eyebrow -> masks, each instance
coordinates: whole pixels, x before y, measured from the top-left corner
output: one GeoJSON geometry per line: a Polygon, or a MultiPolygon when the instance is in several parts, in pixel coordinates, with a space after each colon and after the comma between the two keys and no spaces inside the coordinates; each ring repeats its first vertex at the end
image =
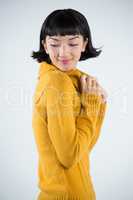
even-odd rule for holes
{"type": "MultiPolygon", "coordinates": [[[[76,37],[69,38],[69,40],[73,40],[74,39],[79,38],[79,36],[74,36],[76,37]]],[[[56,41],[60,41],[61,40],[51,37],[48,38],[51,39],[52,39],[56,41]]]]}

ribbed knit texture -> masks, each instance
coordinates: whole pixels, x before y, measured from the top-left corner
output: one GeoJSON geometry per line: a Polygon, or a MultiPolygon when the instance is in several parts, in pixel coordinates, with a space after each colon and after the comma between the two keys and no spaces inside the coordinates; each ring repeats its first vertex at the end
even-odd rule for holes
{"type": "Polygon", "coordinates": [[[90,163],[89,156],[92,149],[96,143],[99,137],[105,113],[107,103],[102,103],[101,96],[85,93],[81,93],[80,88],[80,78],[83,74],[88,75],[76,68],[72,70],[64,72],[60,70],[55,66],[42,61],[40,66],[37,83],[33,97],[33,105],[32,124],[38,155],[38,185],[41,191],[40,192],[37,200],[96,200],[96,193],[94,189],[90,172],[90,163]]]}

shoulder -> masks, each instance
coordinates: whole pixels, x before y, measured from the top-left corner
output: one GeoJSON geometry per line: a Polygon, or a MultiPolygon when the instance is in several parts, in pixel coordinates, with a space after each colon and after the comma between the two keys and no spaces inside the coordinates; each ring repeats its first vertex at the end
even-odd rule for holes
{"type": "Polygon", "coordinates": [[[90,74],[91,73],[89,73],[79,70],[82,77],[82,75],[90,76],[88,77],[92,78],[95,78],[95,76],[90,74]]]}
{"type": "Polygon", "coordinates": [[[78,70],[81,75],[85,75],[90,76],[90,74],[88,74],[88,73],[83,71],[79,69],[78,70]]]}
{"type": "Polygon", "coordinates": [[[63,72],[55,70],[50,70],[42,76],[41,76],[39,81],[36,87],[34,96],[35,102],[39,102],[37,101],[47,93],[45,92],[47,92],[53,96],[59,94],[57,93],[72,92],[73,95],[73,91],[74,87],[71,80],[68,75],[63,72]]]}

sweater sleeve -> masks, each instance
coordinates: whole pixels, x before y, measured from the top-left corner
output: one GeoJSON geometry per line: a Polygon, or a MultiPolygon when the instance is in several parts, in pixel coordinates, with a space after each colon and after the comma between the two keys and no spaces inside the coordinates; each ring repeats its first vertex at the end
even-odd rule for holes
{"type": "Polygon", "coordinates": [[[94,134],[90,144],[89,145],[89,151],[93,151],[92,150],[98,139],[100,135],[101,130],[105,116],[107,106],[107,102],[105,103],[101,103],[100,107],[99,112],[96,119],[95,134],[94,134]]]}
{"type": "Polygon", "coordinates": [[[65,168],[69,168],[78,162],[86,151],[88,151],[88,145],[91,141],[95,132],[96,116],[99,111],[100,107],[101,101],[100,97],[95,95],[87,95],[87,101],[82,97],[82,102],[83,106],[81,115],[76,118],[74,116],[73,104],[74,92],[74,88],[72,83],[69,77],[65,74],[52,73],[49,78],[48,86],[45,91],[46,99],[47,121],[48,125],[48,132],[51,140],[56,152],[58,158],[60,162],[65,168]]]}

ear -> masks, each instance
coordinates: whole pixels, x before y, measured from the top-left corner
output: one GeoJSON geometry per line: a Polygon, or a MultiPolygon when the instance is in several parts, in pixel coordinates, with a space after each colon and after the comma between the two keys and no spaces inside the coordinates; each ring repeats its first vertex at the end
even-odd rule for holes
{"type": "Polygon", "coordinates": [[[86,48],[87,42],[88,44],[88,38],[86,38],[86,39],[83,43],[82,52],[84,52],[86,48]]]}
{"type": "Polygon", "coordinates": [[[41,42],[47,54],[48,54],[48,52],[46,43],[44,43],[43,39],[41,42]]]}

